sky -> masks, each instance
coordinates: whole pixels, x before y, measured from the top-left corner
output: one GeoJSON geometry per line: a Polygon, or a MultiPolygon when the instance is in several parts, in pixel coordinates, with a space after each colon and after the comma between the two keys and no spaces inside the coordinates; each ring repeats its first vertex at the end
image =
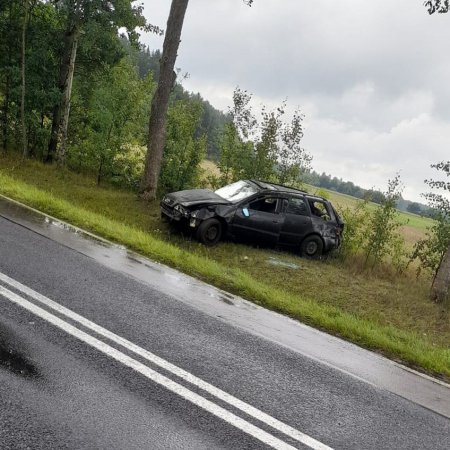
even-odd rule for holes
{"type": "MultiPolygon", "coordinates": [[[[232,104],[232,93],[237,86],[253,94],[252,105],[257,111],[263,104],[273,109],[286,100],[290,114],[298,107],[305,116],[305,133],[302,146],[313,156],[312,167],[319,173],[325,172],[368,189],[373,188],[385,191],[389,180],[398,172],[404,185],[403,198],[425,203],[420,194],[429,191],[423,180],[444,177],[429,165],[450,158],[450,53],[447,48],[450,41],[450,13],[429,16],[421,0],[255,0],[251,8],[239,0],[190,0],[184,23],[176,67],[190,76],[181,83],[189,91],[198,92],[216,108],[226,111],[232,104]]],[[[147,21],[165,29],[171,0],[141,0],[147,21]]],[[[152,49],[162,48],[163,37],[147,34],[140,40],[152,49]]]]}

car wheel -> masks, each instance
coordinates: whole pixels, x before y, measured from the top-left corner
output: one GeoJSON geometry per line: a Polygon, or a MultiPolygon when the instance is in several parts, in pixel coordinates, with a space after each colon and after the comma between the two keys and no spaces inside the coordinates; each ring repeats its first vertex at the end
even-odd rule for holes
{"type": "Polygon", "coordinates": [[[315,259],[319,258],[322,254],[323,248],[323,243],[322,239],[318,236],[307,236],[303,241],[301,245],[301,252],[302,256],[304,256],[308,258],[315,259]]]}
{"type": "Polygon", "coordinates": [[[209,246],[215,245],[221,238],[222,234],[222,225],[220,221],[216,219],[212,218],[206,220],[200,224],[196,234],[197,239],[202,243],[209,246]]]}

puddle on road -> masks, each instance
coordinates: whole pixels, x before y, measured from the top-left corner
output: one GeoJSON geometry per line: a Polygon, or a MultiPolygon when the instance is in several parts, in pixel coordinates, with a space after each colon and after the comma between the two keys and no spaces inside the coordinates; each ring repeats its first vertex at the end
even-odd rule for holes
{"type": "Polygon", "coordinates": [[[235,305],[233,301],[232,301],[228,298],[226,297],[229,297],[224,295],[220,295],[219,294],[218,299],[225,303],[229,305],[233,305],[233,306],[235,305]]]}
{"type": "Polygon", "coordinates": [[[39,375],[36,367],[23,356],[0,341],[0,369],[5,369],[10,371],[15,374],[20,375],[26,377],[36,377],[39,375]]]}
{"type": "Polygon", "coordinates": [[[3,320],[0,320],[0,370],[7,370],[17,375],[28,378],[35,378],[40,376],[39,372],[37,368],[24,353],[29,353],[25,351],[26,344],[22,338],[15,331],[12,325],[3,322],[3,320]]]}

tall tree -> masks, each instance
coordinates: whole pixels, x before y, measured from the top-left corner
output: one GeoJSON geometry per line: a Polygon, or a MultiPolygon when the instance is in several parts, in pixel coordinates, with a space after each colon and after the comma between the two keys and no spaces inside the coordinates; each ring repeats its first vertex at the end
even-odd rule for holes
{"type": "MultiPolygon", "coordinates": [[[[175,81],[175,75],[173,71],[177,55],[185,13],[188,5],[188,0],[172,0],[163,47],[163,51],[160,63],[160,75],[157,90],[153,99],[151,108],[149,126],[149,139],[144,172],[141,183],[140,191],[141,197],[147,200],[154,200],[157,194],[158,182],[162,162],[163,152],[165,141],[165,129],[166,117],[170,93],[175,81]]],[[[254,0],[243,0],[250,7],[254,0]]]]}
{"type": "Polygon", "coordinates": [[[30,152],[39,157],[48,143],[48,121],[57,97],[56,86],[56,75],[59,65],[58,53],[60,48],[58,41],[61,31],[59,13],[51,3],[38,0],[10,0],[6,2],[0,2],[0,69],[0,124],[1,146],[6,149],[7,144],[21,150],[25,156],[30,152]]]}
{"type": "Polygon", "coordinates": [[[1,83],[0,92],[2,99],[2,117],[1,121],[2,135],[2,146],[5,153],[10,139],[11,121],[10,117],[14,112],[14,107],[21,102],[15,96],[20,83],[20,75],[19,71],[20,63],[20,47],[22,24],[21,16],[22,14],[22,6],[19,0],[12,0],[8,2],[0,2],[0,81],[1,83]]]}
{"type": "Polygon", "coordinates": [[[23,157],[28,157],[28,147],[26,127],[25,114],[25,106],[26,84],[26,77],[25,73],[26,63],[26,33],[28,24],[29,8],[29,0],[23,0],[22,4],[23,10],[23,21],[22,25],[21,46],[21,80],[22,84],[21,89],[21,127],[22,149],[23,157]]]}
{"type": "Polygon", "coordinates": [[[71,93],[79,39],[83,34],[84,28],[92,22],[101,24],[102,32],[118,33],[119,28],[125,27],[132,38],[136,36],[135,28],[145,26],[145,20],[142,14],[142,6],[134,6],[135,0],[53,0],[54,5],[61,10],[65,17],[64,47],[61,59],[59,81],[60,99],[54,108],[51,134],[46,161],[51,163],[55,157],[59,164],[63,165],[65,161],[68,124],[69,118],[71,93]]]}
{"type": "Polygon", "coordinates": [[[170,93],[174,84],[176,75],[174,72],[174,68],[178,50],[185,13],[188,5],[188,0],[172,0],[163,46],[163,50],[160,62],[160,73],[157,89],[152,101],[149,124],[149,136],[147,153],[140,191],[143,198],[147,200],[154,200],[156,197],[165,141],[165,132],[166,117],[170,93]]]}

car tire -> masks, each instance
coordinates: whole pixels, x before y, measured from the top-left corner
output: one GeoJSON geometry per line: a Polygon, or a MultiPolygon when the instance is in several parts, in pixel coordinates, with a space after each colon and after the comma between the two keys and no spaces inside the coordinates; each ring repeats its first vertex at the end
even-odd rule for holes
{"type": "Polygon", "coordinates": [[[197,230],[196,236],[199,241],[205,245],[210,246],[217,244],[222,236],[222,225],[220,221],[216,219],[212,218],[206,220],[201,223],[197,230]]]}
{"type": "Polygon", "coordinates": [[[322,255],[323,249],[323,241],[319,236],[313,235],[314,236],[309,236],[305,238],[302,242],[301,247],[301,252],[302,256],[312,259],[318,259],[322,255]]]}

